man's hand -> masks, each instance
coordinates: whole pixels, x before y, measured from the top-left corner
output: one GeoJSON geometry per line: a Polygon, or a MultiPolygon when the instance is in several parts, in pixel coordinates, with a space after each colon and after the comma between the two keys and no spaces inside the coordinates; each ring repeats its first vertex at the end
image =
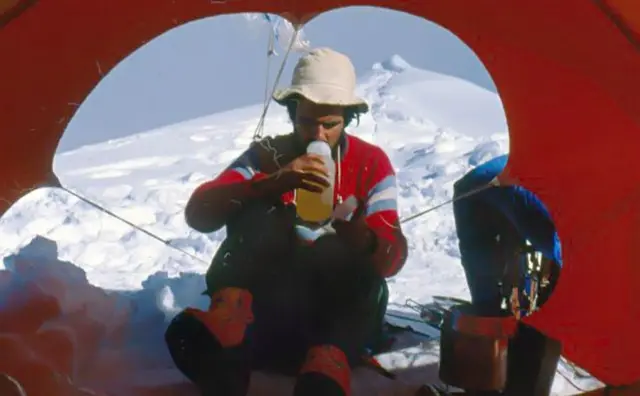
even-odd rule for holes
{"type": "Polygon", "coordinates": [[[328,169],[325,167],[323,157],[315,154],[304,154],[291,162],[278,171],[275,177],[280,180],[283,186],[287,186],[291,190],[301,188],[313,192],[321,193],[326,188],[330,186],[328,169]]]}
{"type": "Polygon", "coordinates": [[[365,206],[364,202],[358,202],[358,205],[354,212],[352,217],[349,221],[337,219],[333,221],[332,226],[336,230],[336,234],[346,242],[350,246],[360,253],[371,254],[374,252],[377,245],[377,235],[370,229],[365,220],[365,206]]]}
{"type": "Polygon", "coordinates": [[[253,188],[269,195],[280,195],[298,189],[304,189],[311,192],[319,193],[330,186],[328,171],[324,165],[323,157],[313,154],[304,154],[286,165],[270,175],[265,179],[256,182],[253,188]]]}

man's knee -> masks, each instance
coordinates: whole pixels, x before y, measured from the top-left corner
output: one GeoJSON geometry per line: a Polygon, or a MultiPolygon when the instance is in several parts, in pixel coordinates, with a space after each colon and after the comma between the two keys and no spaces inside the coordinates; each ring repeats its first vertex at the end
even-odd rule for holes
{"type": "Polygon", "coordinates": [[[290,208],[269,206],[261,203],[249,205],[229,223],[227,230],[227,236],[217,251],[207,272],[206,276],[207,290],[209,294],[224,287],[230,287],[251,288],[253,284],[266,276],[266,271],[269,271],[282,262],[287,261],[291,254],[293,245],[292,235],[293,229],[293,222],[291,218],[290,208]]]}
{"type": "Polygon", "coordinates": [[[294,259],[297,265],[306,269],[312,274],[317,277],[330,277],[331,279],[340,280],[360,275],[366,271],[366,258],[361,257],[357,254],[336,235],[325,235],[315,241],[313,244],[299,248],[294,259]]]}
{"type": "Polygon", "coordinates": [[[236,236],[243,241],[242,243],[245,248],[261,251],[276,251],[290,248],[292,239],[295,219],[295,209],[289,206],[280,205],[276,206],[260,202],[256,202],[246,206],[227,224],[227,236],[236,236]]]}

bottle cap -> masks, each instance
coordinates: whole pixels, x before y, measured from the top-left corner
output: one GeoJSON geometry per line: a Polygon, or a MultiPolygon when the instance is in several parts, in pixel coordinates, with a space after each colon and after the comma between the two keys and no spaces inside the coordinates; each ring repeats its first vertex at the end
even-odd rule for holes
{"type": "Polygon", "coordinates": [[[316,154],[326,156],[330,156],[331,154],[331,148],[327,142],[326,142],[318,140],[311,142],[307,147],[307,153],[312,154],[316,154]]]}

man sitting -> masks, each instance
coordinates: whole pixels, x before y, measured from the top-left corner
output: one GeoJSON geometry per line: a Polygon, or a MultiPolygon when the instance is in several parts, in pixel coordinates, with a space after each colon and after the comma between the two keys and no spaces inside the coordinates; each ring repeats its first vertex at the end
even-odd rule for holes
{"type": "Polygon", "coordinates": [[[294,127],[293,133],[256,142],[215,179],[200,186],[193,194],[186,208],[187,223],[199,232],[211,233],[226,225],[227,236],[207,274],[207,292],[212,298],[207,312],[189,308],[175,317],[166,332],[167,345],[178,368],[199,387],[203,395],[239,396],[247,393],[251,369],[293,370],[297,377],[294,396],[345,396],[350,394],[350,373],[381,326],[387,302],[380,299],[386,286],[385,278],[395,275],[406,262],[407,244],[398,220],[395,173],[389,159],[382,149],[346,133],[345,128],[369,109],[367,103],[355,95],[356,75],[351,61],[344,55],[323,47],[302,57],[295,68],[291,87],[274,94],[274,100],[287,108],[294,127]],[[327,142],[332,149],[337,168],[334,204],[354,196],[359,204],[348,220],[332,221],[335,232],[320,235],[297,224],[294,190],[301,189],[317,192],[329,185],[321,157],[305,153],[308,143],[318,140],[327,142]]]}

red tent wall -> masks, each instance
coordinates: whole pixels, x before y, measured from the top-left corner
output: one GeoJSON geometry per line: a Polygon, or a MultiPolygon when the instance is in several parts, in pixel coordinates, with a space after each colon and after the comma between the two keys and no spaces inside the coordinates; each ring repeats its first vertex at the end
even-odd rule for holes
{"type": "Polygon", "coordinates": [[[276,12],[294,21],[305,21],[324,11],[351,5],[375,5],[420,15],[454,32],[476,52],[493,77],[504,104],[510,130],[511,157],[504,179],[518,182],[538,194],[552,212],[563,244],[565,268],[557,291],[541,312],[529,319],[540,330],[563,341],[566,355],[607,383],[624,385],[640,378],[640,365],[635,362],[640,350],[635,334],[640,325],[640,304],[634,304],[633,293],[640,278],[640,265],[634,248],[640,245],[640,173],[634,162],[640,142],[640,57],[638,35],[640,1],[632,0],[550,0],[498,2],[494,0],[434,0],[417,2],[384,0],[229,0],[221,3],[208,0],[114,0],[107,2],[67,0],[47,1],[12,1],[17,4],[0,16],[0,213],[4,213],[21,195],[50,179],[55,148],[66,126],[79,105],[107,72],[134,50],[167,30],[196,19],[219,14],[246,12],[276,12]]]}

